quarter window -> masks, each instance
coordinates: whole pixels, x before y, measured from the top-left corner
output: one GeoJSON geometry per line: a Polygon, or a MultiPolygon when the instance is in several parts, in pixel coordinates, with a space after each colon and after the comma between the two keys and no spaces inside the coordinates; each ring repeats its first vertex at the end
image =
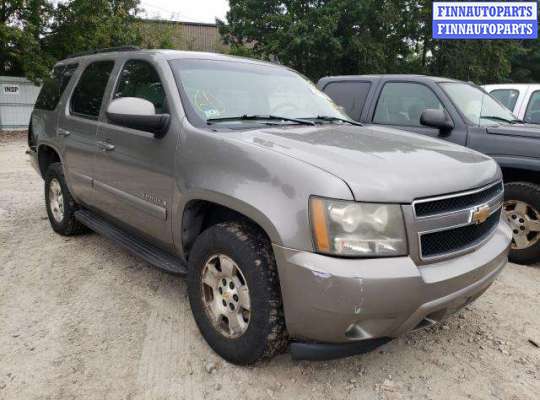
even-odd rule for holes
{"type": "Polygon", "coordinates": [[[127,61],[120,75],[119,82],[114,95],[114,99],[125,97],[132,97],[141,98],[149,101],[154,105],[157,115],[166,112],[166,105],[164,89],[158,74],[154,67],[146,61],[136,60],[127,61]]]}
{"type": "Polygon", "coordinates": [[[38,109],[51,111],[55,109],[65,89],[78,66],[77,64],[71,64],[67,65],[63,65],[55,67],[52,72],[50,77],[49,77],[44,80],[42,88],[36,101],[35,108],[38,109]]]}
{"type": "Polygon", "coordinates": [[[540,124],[540,91],[536,91],[532,93],[530,98],[524,118],[525,122],[536,124],[540,124]]]}
{"type": "Polygon", "coordinates": [[[518,91],[514,89],[497,89],[490,92],[491,95],[495,98],[502,104],[511,111],[513,111],[519,95],[518,91]]]}
{"type": "Polygon", "coordinates": [[[442,105],[431,89],[421,84],[401,82],[391,82],[385,84],[378,101],[373,120],[374,123],[393,125],[416,126],[421,127],[420,116],[425,109],[443,109],[442,105]]]}
{"type": "Polygon", "coordinates": [[[103,98],[110,75],[114,66],[114,61],[101,61],[90,64],[84,71],[75,89],[71,99],[71,112],[80,116],[93,119],[97,119],[99,115],[103,98]]]}

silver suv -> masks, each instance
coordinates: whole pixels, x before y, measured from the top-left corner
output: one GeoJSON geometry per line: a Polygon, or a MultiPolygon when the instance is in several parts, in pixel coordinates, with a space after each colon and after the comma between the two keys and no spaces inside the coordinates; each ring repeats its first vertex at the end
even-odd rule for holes
{"type": "Polygon", "coordinates": [[[288,348],[297,359],[327,359],[365,352],[403,333],[435,324],[484,293],[506,264],[512,232],[500,218],[503,193],[500,169],[491,158],[457,145],[403,131],[355,123],[309,81],[288,68],[258,61],[215,54],[156,50],[114,49],[71,57],[57,64],[42,90],[32,116],[28,139],[34,165],[45,181],[45,201],[52,229],[65,236],[91,229],[120,244],[153,265],[186,276],[191,307],[201,333],[212,348],[230,363],[249,364],[288,348]]]}

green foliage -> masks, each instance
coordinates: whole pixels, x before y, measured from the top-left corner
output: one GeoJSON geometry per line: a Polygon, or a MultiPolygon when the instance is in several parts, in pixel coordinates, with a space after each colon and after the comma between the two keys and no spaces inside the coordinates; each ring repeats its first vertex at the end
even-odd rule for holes
{"type": "Polygon", "coordinates": [[[327,74],[419,73],[444,76],[481,83],[506,81],[511,79],[540,81],[540,41],[523,41],[455,40],[437,41],[432,39],[432,2],[426,0],[232,0],[227,17],[228,25],[218,20],[219,29],[224,41],[230,45],[232,54],[246,52],[263,59],[275,59],[300,71],[315,80],[327,74]]]}
{"type": "Polygon", "coordinates": [[[55,17],[51,25],[51,32],[46,41],[46,47],[55,59],[61,59],[71,54],[91,49],[140,44],[141,38],[136,27],[132,24],[138,10],[139,0],[73,0],[65,3],[59,3],[55,13],[55,17]]]}
{"type": "Polygon", "coordinates": [[[46,0],[1,0],[0,9],[0,75],[19,75],[24,74],[33,81],[47,74],[52,59],[43,49],[43,37],[47,29],[47,22],[51,15],[52,8],[46,0]]]}
{"type": "Polygon", "coordinates": [[[139,20],[134,23],[140,38],[140,46],[143,48],[148,48],[153,49],[157,48],[166,49],[172,49],[176,48],[173,36],[176,41],[180,40],[180,35],[173,25],[167,21],[147,21],[139,20]]]}
{"type": "Polygon", "coordinates": [[[55,7],[48,0],[0,0],[0,18],[2,22],[0,29],[0,75],[23,75],[36,82],[46,76],[55,62],[71,54],[98,48],[132,45],[168,48],[172,47],[170,32],[166,30],[159,30],[152,32],[144,31],[137,22],[137,14],[139,10],[139,0],[72,0],[61,2],[55,7]]]}

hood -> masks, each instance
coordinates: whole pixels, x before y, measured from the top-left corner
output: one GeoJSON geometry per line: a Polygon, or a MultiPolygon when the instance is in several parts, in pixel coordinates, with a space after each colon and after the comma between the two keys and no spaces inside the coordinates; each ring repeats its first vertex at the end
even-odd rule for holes
{"type": "Polygon", "coordinates": [[[520,136],[525,137],[540,138],[540,126],[533,124],[522,124],[502,125],[502,124],[495,127],[488,127],[487,132],[491,134],[506,135],[520,136]]]}
{"type": "Polygon", "coordinates": [[[415,199],[467,190],[485,185],[499,178],[500,174],[498,166],[491,158],[472,150],[440,140],[395,129],[376,126],[321,125],[313,127],[290,126],[232,133],[237,139],[261,146],[282,153],[318,167],[340,178],[347,183],[357,201],[403,203],[410,203],[415,199]]]}

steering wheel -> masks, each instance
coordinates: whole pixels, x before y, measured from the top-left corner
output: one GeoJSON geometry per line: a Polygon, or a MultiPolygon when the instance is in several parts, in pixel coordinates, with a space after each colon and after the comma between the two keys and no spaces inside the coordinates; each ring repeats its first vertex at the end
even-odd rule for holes
{"type": "Polygon", "coordinates": [[[289,111],[294,112],[298,110],[297,106],[291,103],[283,103],[279,104],[271,110],[271,114],[274,115],[287,115],[287,111],[289,111]]]}

